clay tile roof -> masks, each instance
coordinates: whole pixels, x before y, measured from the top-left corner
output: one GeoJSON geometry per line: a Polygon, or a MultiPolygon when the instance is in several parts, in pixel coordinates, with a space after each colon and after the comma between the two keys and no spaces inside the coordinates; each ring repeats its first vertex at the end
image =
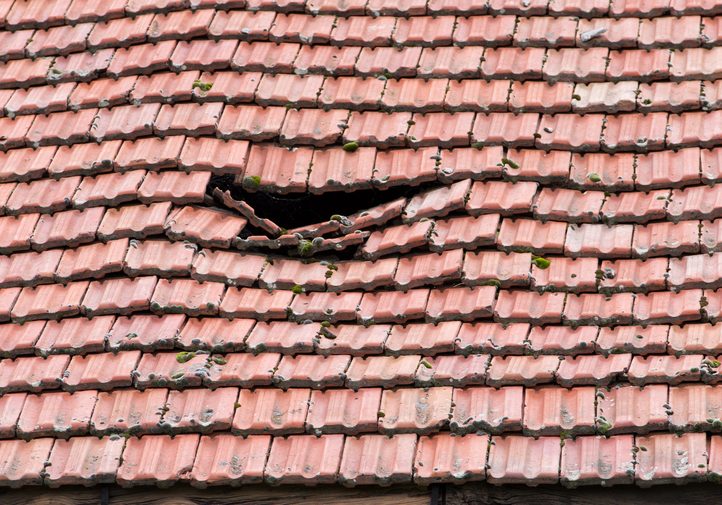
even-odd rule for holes
{"type": "Polygon", "coordinates": [[[174,0],[0,0],[0,486],[280,484],[408,485],[469,482],[588,485],[680,483],[718,478],[722,471],[721,407],[722,299],[722,154],[722,9],[712,1],[450,0],[174,0]]]}

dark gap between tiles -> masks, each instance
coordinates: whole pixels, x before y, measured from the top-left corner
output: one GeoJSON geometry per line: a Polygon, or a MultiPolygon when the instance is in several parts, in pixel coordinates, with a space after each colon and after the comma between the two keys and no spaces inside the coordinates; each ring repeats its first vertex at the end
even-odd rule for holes
{"type": "Polygon", "coordinates": [[[334,215],[348,216],[397,199],[401,197],[412,197],[421,192],[441,185],[437,183],[429,183],[413,187],[402,185],[385,189],[369,189],[350,192],[331,192],[319,195],[307,193],[281,195],[263,191],[249,192],[236,183],[231,175],[212,177],[205,193],[211,195],[215,187],[223,191],[228,190],[234,199],[245,202],[252,207],[260,218],[270,219],[282,228],[291,229],[327,221],[334,215]]]}

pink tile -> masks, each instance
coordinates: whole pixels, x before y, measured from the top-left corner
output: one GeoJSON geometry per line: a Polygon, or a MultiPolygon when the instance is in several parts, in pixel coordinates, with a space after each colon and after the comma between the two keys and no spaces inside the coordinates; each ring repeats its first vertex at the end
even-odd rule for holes
{"type": "Polygon", "coordinates": [[[719,387],[699,384],[689,385],[669,388],[669,399],[668,404],[672,413],[669,418],[671,427],[677,430],[686,431],[709,431],[715,429],[721,414],[722,402],[722,391],[719,387]]]}
{"type": "Polygon", "coordinates": [[[670,292],[657,292],[644,295],[637,295],[634,307],[634,316],[636,320],[645,324],[650,323],[677,323],[698,320],[702,317],[702,291],[698,289],[684,290],[676,293],[670,292]]]}
{"type": "Polygon", "coordinates": [[[95,281],[90,283],[83,299],[82,310],[89,317],[116,313],[125,315],[135,312],[149,309],[151,305],[151,300],[157,279],[153,277],[139,277],[135,279],[123,278],[110,279],[105,281],[95,281]]]}
{"type": "Polygon", "coordinates": [[[594,294],[568,295],[564,311],[564,320],[574,324],[594,323],[599,324],[631,324],[633,315],[632,308],[635,296],[631,293],[619,293],[612,295],[594,294]]]}
{"type": "Polygon", "coordinates": [[[559,465],[561,449],[558,437],[542,437],[535,439],[530,437],[512,436],[492,437],[487,470],[487,481],[496,484],[510,484],[517,483],[531,485],[557,483],[559,476],[559,465]]]}
{"type": "Polygon", "coordinates": [[[504,385],[518,385],[533,386],[538,384],[549,383],[553,381],[554,375],[561,361],[555,356],[543,355],[538,357],[528,356],[512,356],[504,357],[496,356],[492,358],[488,373],[487,383],[492,386],[496,387],[504,385]]]}
{"type": "Polygon", "coordinates": [[[253,391],[241,390],[237,402],[238,406],[233,417],[233,431],[242,435],[271,433],[277,435],[284,435],[294,433],[303,433],[311,395],[311,391],[307,389],[291,389],[284,391],[277,389],[268,389],[260,388],[253,391]]]}
{"type": "Polygon", "coordinates": [[[529,323],[518,323],[504,324],[479,322],[481,323],[462,323],[455,340],[457,352],[464,354],[483,352],[493,354],[520,354],[524,352],[526,340],[529,334],[529,323]]]}
{"type": "Polygon", "coordinates": [[[387,437],[380,435],[366,435],[359,437],[348,437],[345,442],[344,449],[339,471],[339,480],[343,485],[352,486],[363,484],[386,485],[393,483],[407,482],[411,480],[413,460],[416,446],[416,437],[412,434],[404,434],[387,437]]]}
{"type": "Polygon", "coordinates": [[[226,430],[230,428],[238,393],[237,388],[219,388],[214,390],[202,389],[191,389],[183,391],[170,391],[164,410],[161,426],[164,431],[169,430],[174,433],[191,432],[204,432],[222,430],[226,430]]]}
{"type": "Polygon", "coordinates": [[[494,316],[497,321],[508,322],[560,323],[561,320],[565,297],[564,293],[546,293],[540,294],[527,291],[500,291],[494,309],[494,316]]]}
{"type": "Polygon", "coordinates": [[[597,398],[597,431],[603,435],[615,433],[643,433],[667,427],[667,387],[663,385],[649,385],[643,388],[626,385],[618,385],[614,387],[599,391],[597,398]]]}
{"type": "Polygon", "coordinates": [[[560,475],[562,484],[570,486],[596,484],[606,485],[623,484],[631,484],[634,476],[634,441],[632,436],[618,436],[607,438],[595,436],[591,437],[580,437],[574,440],[567,440],[562,449],[562,454],[560,475]]]}
{"type": "Polygon", "coordinates": [[[396,385],[404,385],[412,383],[420,361],[419,356],[415,355],[406,355],[397,357],[386,356],[362,358],[358,357],[354,358],[346,373],[348,386],[353,389],[379,386],[387,388],[396,385]]]}
{"type": "Polygon", "coordinates": [[[344,437],[340,435],[324,435],[318,438],[310,435],[294,435],[287,438],[274,438],[265,470],[265,481],[271,483],[335,483],[338,474],[344,442],[344,437]]]}
{"type": "Polygon", "coordinates": [[[705,357],[697,354],[686,354],[681,356],[653,356],[645,357],[637,356],[632,360],[628,375],[629,382],[636,385],[642,385],[658,383],[677,384],[691,381],[696,382],[700,381],[703,370],[702,365],[705,357]]]}
{"type": "Polygon", "coordinates": [[[614,354],[606,357],[598,355],[584,355],[576,357],[566,357],[560,363],[556,374],[557,382],[566,388],[577,385],[606,385],[619,379],[631,368],[632,358],[631,354],[614,354]]]}
{"type": "Polygon", "coordinates": [[[429,437],[420,437],[415,462],[415,482],[422,484],[438,482],[453,482],[458,483],[484,479],[486,472],[486,448],[489,443],[488,435],[476,434],[460,437],[445,433],[429,437]]]}
{"type": "Polygon", "coordinates": [[[279,363],[273,374],[273,382],[289,387],[310,387],[316,389],[323,389],[343,385],[347,369],[350,376],[349,364],[351,360],[350,356],[338,355],[325,356],[311,355],[299,355],[294,357],[290,356],[284,356],[279,363]]]}
{"type": "Polygon", "coordinates": [[[547,387],[545,388],[531,389],[525,390],[523,431],[527,435],[537,436],[541,435],[568,434],[575,435],[594,432],[595,419],[595,387],[582,387],[567,389],[556,387],[547,387]]]}
{"type": "Polygon", "coordinates": [[[447,425],[452,408],[452,387],[432,387],[425,390],[413,388],[405,388],[384,392],[379,410],[379,431],[387,434],[402,433],[415,433],[422,434],[440,431],[447,425]]]}
{"type": "Polygon", "coordinates": [[[392,355],[409,354],[420,354],[429,355],[453,351],[461,323],[457,321],[450,321],[437,324],[409,324],[405,326],[393,325],[384,344],[385,352],[392,355]]]}
{"type": "Polygon", "coordinates": [[[707,323],[701,323],[699,324],[690,324],[670,326],[669,333],[669,346],[670,352],[679,353],[689,353],[710,354],[715,355],[722,351],[722,342],[719,335],[714,326],[707,323]]]}
{"type": "Polygon", "coordinates": [[[199,442],[200,436],[196,434],[177,435],[174,439],[167,435],[148,435],[141,438],[132,438],[128,439],[123,455],[123,461],[117,473],[117,483],[122,486],[127,487],[147,484],[170,485],[180,480],[189,480],[199,442]]]}
{"type": "Polygon", "coordinates": [[[499,213],[503,215],[509,215],[519,213],[528,213],[531,209],[531,203],[537,191],[538,185],[532,182],[523,182],[509,183],[498,181],[479,182],[473,184],[466,200],[465,210],[472,215],[491,213],[499,213]]]}
{"type": "Polygon", "coordinates": [[[469,433],[479,430],[494,433],[500,433],[504,431],[519,431],[521,427],[524,389],[520,386],[500,387],[502,388],[470,387],[465,389],[455,388],[453,392],[453,410],[450,425],[451,431],[457,433],[469,433]]]}
{"type": "Polygon", "coordinates": [[[208,485],[225,485],[241,483],[253,483],[262,481],[263,471],[271,444],[271,437],[266,435],[251,436],[244,438],[228,434],[201,437],[191,473],[191,484],[196,487],[204,488],[208,485]]]}
{"type": "Polygon", "coordinates": [[[97,435],[116,432],[139,433],[153,433],[160,430],[159,424],[168,393],[166,389],[150,389],[142,392],[131,389],[125,389],[99,393],[97,402],[93,411],[90,428],[92,433],[97,435]]]}
{"type": "Polygon", "coordinates": [[[360,322],[365,323],[405,322],[411,320],[424,318],[426,312],[430,289],[413,289],[405,292],[389,291],[382,291],[364,294],[358,307],[357,317],[360,322]]]}
{"type": "Polygon", "coordinates": [[[0,441],[0,467],[1,473],[0,482],[7,486],[16,487],[41,484],[50,452],[55,440],[51,438],[39,438],[30,441],[14,440],[6,440],[0,441]]]}
{"type": "Polygon", "coordinates": [[[636,482],[639,486],[646,487],[653,484],[680,483],[704,480],[707,472],[707,447],[705,433],[692,433],[679,436],[671,434],[658,434],[647,437],[638,437],[635,442],[635,446],[639,448],[637,455],[636,476],[636,482]]]}
{"type": "Polygon", "coordinates": [[[46,476],[47,483],[51,488],[62,485],[81,484],[114,483],[116,472],[120,464],[125,441],[121,437],[115,438],[97,439],[90,437],[78,437],[68,440],[57,440],[49,457],[49,470],[46,476]]]}
{"type": "Polygon", "coordinates": [[[40,395],[28,395],[24,404],[17,426],[17,437],[22,438],[34,438],[42,436],[50,436],[58,438],[66,438],[76,435],[87,434],[91,416],[97,400],[97,391],[80,391],[74,394],[66,393],[47,393],[40,395]]]}
{"type": "Polygon", "coordinates": [[[69,356],[57,355],[52,355],[46,358],[38,357],[7,359],[0,361],[0,386],[9,392],[16,391],[31,391],[38,392],[45,389],[54,389],[60,386],[59,381],[66,369],[70,360],[69,356]]]}
{"type": "Polygon", "coordinates": [[[94,354],[86,356],[74,356],[62,377],[63,388],[70,391],[89,389],[109,390],[120,387],[129,387],[132,383],[133,373],[138,365],[140,357],[140,351],[126,351],[115,354],[110,353],[94,354]]]}
{"type": "Polygon", "coordinates": [[[172,348],[175,342],[178,333],[185,322],[185,317],[181,315],[172,315],[161,317],[150,315],[137,315],[132,317],[119,317],[113,325],[112,329],[107,333],[106,337],[110,350],[127,349],[140,349],[150,351],[172,348]]]}
{"type": "Polygon", "coordinates": [[[362,432],[375,432],[377,428],[377,418],[383,391],[379,388],[362,388],[355,391],[343,389],[320,391],[316,390],[312,391],[306,423],[307,428],[315,433],[337,433],[356,434],[362,432]]]}
{"type": "Polygon", "coordinates": [[[562,253],[564,249],[564,243],[567,231],[567,223],[552,221],[545,223],[530,219],[518,219],[514,220],[504,219],[498,232],[497,243],[504,251],[516,250],[522,252],[528,252],[531,248],[536,254],[553,253],[562,253]]]}
{"type": "MultiPolygon", "coordinates": [[[[101,316],[90,319],[77,318],[62,319],[58,321],[48,321],[35,345],[36,350],[41,353],[48,353],[55,352],[64,353],[87,352],[102,352],[105,348],[105,337],[110,330],[115,320],[115,316],[101,316]]],[[[23,326],[28,326],[28,322],[23,326]]]]}
{"type": "MultiPolygon", "coordinates": [[[[667,345],[667,337],[669,329],[667,325],[650,325],[645,327],[637,326],[618,326],[614,328],[601,328],[598,339],[595,344],[596,347],[601,353],[606,354],[624,352],[630,352],[634,354],[643,354],[662,353],[666,351],[667,345]]],[[[684,327],[695,326],[693,325],[688,325],[684,327]]]]}

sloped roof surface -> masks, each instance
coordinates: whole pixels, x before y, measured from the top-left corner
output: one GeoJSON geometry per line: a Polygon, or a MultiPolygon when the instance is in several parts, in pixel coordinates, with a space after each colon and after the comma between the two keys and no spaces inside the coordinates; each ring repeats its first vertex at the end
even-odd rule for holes
{"type": "Polygon", "coordinates": [[[706,480],[722,475],[722,388],[717,357],[722,351],[722,202],[722,51],[722,4],[713,0],[0,0],[0,485],[140,484],[341,483],[345,485],[485,481],[494,483],[649,484],[706,480]],[[341,203],[349,192],[389,188],[351,214],[292,229],[251,202],[256,194],[310,194],[304,206],[332,194],[341,203]]]}

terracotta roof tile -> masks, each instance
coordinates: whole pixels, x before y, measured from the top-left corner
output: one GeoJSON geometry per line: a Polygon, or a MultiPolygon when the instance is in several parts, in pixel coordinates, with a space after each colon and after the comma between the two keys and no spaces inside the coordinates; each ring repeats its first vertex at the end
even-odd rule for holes
{"type": "Polygon", "coordinates": [[[707,471],[706,450],[706,437],[699,433],[677,436],[670,434],[658,434],[647,437],[638,437],[635,441],[635,446],[641,449],[637,454],[636,481],[638,485],[643,486],[651,484],[651,479],[655,483],[666,483],[678,481],[682,482],[703,480],[707,471]],[[678,470],[681,455],[686,463],[682,469],[678,470]]]}
{"type": "Polygon", "coordinates": [[[20,253],[0,258],[0,286],[5,287],[32,285],[51,282],[54,280],[54,274],[63,253],[63,251],[59,249],[45,251],[41,253],[32,252],[20,253]]]}
{"type": "MultiPolygon", "coordinates": [[[[580,19],[577,29],[577,33],[578,45],[585,46],[603,46],[613,48],[619,48],[636,47],[638,42],[637,34],[640,32],[640,20],[634,17],[630,17],[615,19],[597,17],[590,13],[595,18],[589,19],[580,19]],[[597,33],[601,30],[605,31],[602,33],[597,33]]],[[[605,4],[604,9],[608,7],[605,4]]]]}
{"type": "Polygon", "coordinates": [[[588,291],[596,291],[596,278],[595,274],[598,264],[596,258],[578,258],[574,259],[566,258],[555,258],[550,261],[549,267],[543,270],[533,263],[531,273],[532,285],[539,290],[543,291],[550,288],[555,290],[579,292],[588,291]]]}
{"type": "Polygon", "coordinates": [[[556,374],[558,383],[565,387],[569,387],[579,385],[607,385],[614,381],[630,369],[630,361],[632,361],[632,356],[628,354],[616,354],[605,357],[597,355],[585,355],[572,358],[566,357],[560,364],[556,374]]]}
{"type": "Polygon", "coordinates": [[[94,281],[89,284],[81,305],[83,312],[90,317],[100,315],[115,313],[123,314],[150,309],[151,299],[157,281],[157,277],[139,277],[135,279],[113,279],[102,281],[94,281]]]}
{"type": "Polygon", "coordinates": [[[326,327],[322,327],[316,346],[316,352],[323,354],[347,354],[355,356],[362,356],[382,353],[391,327],[390,325],[376,324],[367,327],[349,324],[326,327]]]}
{"type": "MultiPolygon", "coordinates": [[[[152,14],[146,14],[133,17],[122,17],[119,19],[112,19],[96,23],[88,37],[87,42],[88,46],[96,48],[109,47],[127,47],[133,44],[142,43],[146,41],[146,34],[154,17],[152,14]]],[[[66,15],[70,14],[70,9],[66,15]]]]}
{"type": "MultiPolygon", "coordinates": [[[[101,316],[90,319],[78,318],[62,319],[58,321],[48,321],[34,346],[38,354],[64,353],[71,354],[102,351],[105,347],[105,339],[115,320],[115,316],[101,316]]],[[[29,326],[26,322],[24,326],[29,326]]]]}
{"type": "Polygon", "coordinates": [[[377,484],[386,485],[399,482],[407,482],[411,479],[413,459],[416,443],[416,437],[410,434],[405,435],[396,435],[387,438],[381,435],[366,435],[355,438],[347,438],[345,443],[343,456],[339,471],[339,480],[343,485],[351,486],[362,484],[377,484]]]}
{"type": "Polygon", "coordinates": [[[562,484],[571,486],[579,484],[600,484],[604,485],[621,484],[628,484],[632,482],[634,473],[634,449],[632,436],[618,436],[609,438],[599,437],[580,437],[572,441],[567,441],[562,449],[562,454],[560,475],[562,484]]]}
{"type": "Polygon", "coordinates": [[[558,481],[559,467],[559,456],[561,452],[561,448],[556,437],[542,437],[535,439],[529,437],[513,436],[493,437],[489,455],[487,474],[487,481],[491,483],[554,483],[558,481]]]}
{"type": "Polygon", "coordinates": [[[123,461],[118,470],[117,481],[121,486],[131,486],[143,483],[170,484],[178,480],[188,480],[193,466],[194,455],[199,443],[199,435],[195,434],[178,435],[173,438],[167,435],[151,435],[140,438],[132,438],[127,441],[125,450],[123,452],[123,461]]]}
{"type": "Polygon", "coordinates": [[[533,386],[537,384],[549,383],[553,381],[554,374],[559,366],[559,357],[546,355],[537,357],[527,356],[513,356],[505,357],[497,356],[493,357],[490,363],[488,374],[487,383],[492,386],[496,387],[504,385],[518,385],[533,386]]]}
{"type": "MultiPolygon", "coordinates": [[[[35,319],[54,319],[76,315],[80,313],[82,301],[89,282],[75,282],[64,285],[52,284],[23,288],[13,306],[11,314],[13,319],[19,322],[35,319]]],[[[10,295],[10,299],[16,298],[10,295]]]]}
{"type": "Polygon", "coordinates": [[[361,48],[347,47],[340,48],[320,45],[314,46],[302,45],[294,62],[294,71],[302,74],[309,73],[313,73],[343,75],[349,75],[353,74],[355,65],[359,58],[361,48]]]}
{"type": "Polygon", "coordinates": [[[426,390],[411,388],[405,388],[394,391],[385,391],[382,398],[379,412],[384,414],[379,417],[379,430],[383,433],[393,434],[410,432],[415,433],[429,433],[439,431],[447,424],[452,407],[452,387],[433,387],[426,390]]]}
{"type": "Polygon", "coordinates": [[[233,430],[244,435],[253,434],[261,434],[269,432],[276,434],[302,433],[304,429],[304,424],[309,406],[310,390],[306,389],[292,389],[285,391],[274,389],[256,389],[254,392],[242,390],[238,399],[239,406],[236,411],[233,421],[233,430]]]}
{"type": "Polygon", "coordinates": [[[669,333],[669,350],[678,353],[693,353],[716,354],[720,347],[719,338],[715,333],[713,325],[704,323],[700,324],[687,324],[683,326],[678,325],[670,326],[669,333]]]}
{"type": "Polygon", "coordinates": [[[532,292],[518,291],[500,291],[494,309],[495,319],[505,322],[525,322],[529,321],[553,323],[561,321],[565,295],[561,293],[549,293],[537,294],[532,292]]]}
{"type": "Polygon", "coordinates": [[[668,258],[655,258],[647,260],[630,260],[602,261],[600,268],[603,276],[599,288],[603,291],[639,291],[664,289],[668,281],[668,258]]]}
{"type": "Polygon", "coordinates": [[[363,388],[356,391],[344,390],[312,391],[310,404],[306,425],[316,433],[341,433],[355,434],[359,432],[376,431],[377,427],[377,414],[381,400],[381,388],[363,388]]]}
{"type": "Polygon", "coordinates": [[[39,438],[30,441],[14,440],[6,440],[0,441],[0,455],[2,474],[0,481],[11,487],[19,487],[25,485],[41,484],[47,461],[52,447],[55,442],[53,438],[39,438]]]}
{"type": "Polygon", "coordinates": [[[506,111],[507,107],[507,100],[510,90],[510,82],[505,80],[481,81],[474,79],[464,79],[460,80],[452,80],[448,81],[448,88],[444,100],[444,108],[451,110],[494,111],[506,111]]]}
{"type": "Polygon", "coordinates": [[[32,354],[35,348],[35,345],[42,332],[45,325],[45,321],[34,321],[22,325],[12,324],[8,324],[0,325],[0,350],[4,357],[13,357],[24,354],[32,354]]]}
{"type": "Polygon", "coordinates": [[[210,437],[206,436],[201,437],[191,475],[192,484],[199,487],[204,487],[209,484],[228,484],[234,482],[241,482],[248,483],[261,481],[263,476],[263,470],[270,447],[271,439],[268,435],[251,436],[246,439],[227,434],[221,434],[210,437]]]}
{"type": "Polygon", "coordinates": [[[90,420],[97,398],[97,391],[80,391],[76,393],[48,393],[41,395],[28,395],[17,423],[17,433],[20,438],[32,438],[44,436],[51,436],[59,438],[66,438],[87,433],[90,420]]]}
{"type": "Polygon", "coordinates": [[[532,250],[537,253],[562,253],[567,229],[566,223],[556,222],[543,223],[529,219],[519,219],[515,220],[503,219],[497,238],[497,244],[504,250],[515,251],[527,251],[532,250]]]}
{"type": "Polygon", "coordinates": [[[53,468],[46,475],[47,484],[51,487],[73,484],[94,484],[102,482],[112,483],[115,479],[117,469],[121,463],[121,455],[126,442],[121,438],[96,439],[89,437],[78,437],[68,440],[58,440],[53,446],[48,465],[53,468]]]}
{"type": "Polygon", "coordinates": [[[585,354],[594,352],[597,338],[598,328],[591,326],[570,327],[564,326],[549,326],[542,328],[534,325],[531,330],[525,342],[525,350],[530,349],[534,352],[539,352],[543,354],[553,354],[572,355],[585,354]]]}
{"type": "Polygon", "coordinates": [[[266,481],[270,483],[306,483],[311,481],[318,483],[335,483],[339,468],[345,438],[341,435],[324,435],[317,438],[310,435],[294,435],[287,438],[274,438],[264,473],[266,481]]]}
{"type": "Polygon", "coordinates": [[[569,389],[554,387],[548,387],[529,390],[525,392],[523,429],[525,434],[536,436],[543,435],[553,435],[563,432],[575,435],[593,432],[595,419],[595,387],[581,387],[569,389]]]}
{"type": "Polygon", "coordinates": [[[169,430],[174,433],[191,432],[199,430],[203,432],[229,429],[233,418],[234,406],[238,393],[237,388],[219,388],[214,390],[196,389],[191,389],[183,391],[170,391],[167,402],[163,408],[164,412],[161,423],[163,430],[169,430]]]}
{"type": "Polygon", "coordinates": [[[118,387],[131,386],[133,373],[140,358],[140,351],[125,351],[115,354],[107,353],[73,357],[62,377],[63,388],[72,391],[87,389],[111,390],[118,387]]]}
{"type": "Polygon", "coordinates": [[[700,376],[700,367],[703,361],[703,356],[688,354],[679,357],[667,356],[635,357],[629,372],[629,379],[633,384],[642,385],[650,383],[664,383],[677,384],[684,381],[699,380],[700,376]]]}

